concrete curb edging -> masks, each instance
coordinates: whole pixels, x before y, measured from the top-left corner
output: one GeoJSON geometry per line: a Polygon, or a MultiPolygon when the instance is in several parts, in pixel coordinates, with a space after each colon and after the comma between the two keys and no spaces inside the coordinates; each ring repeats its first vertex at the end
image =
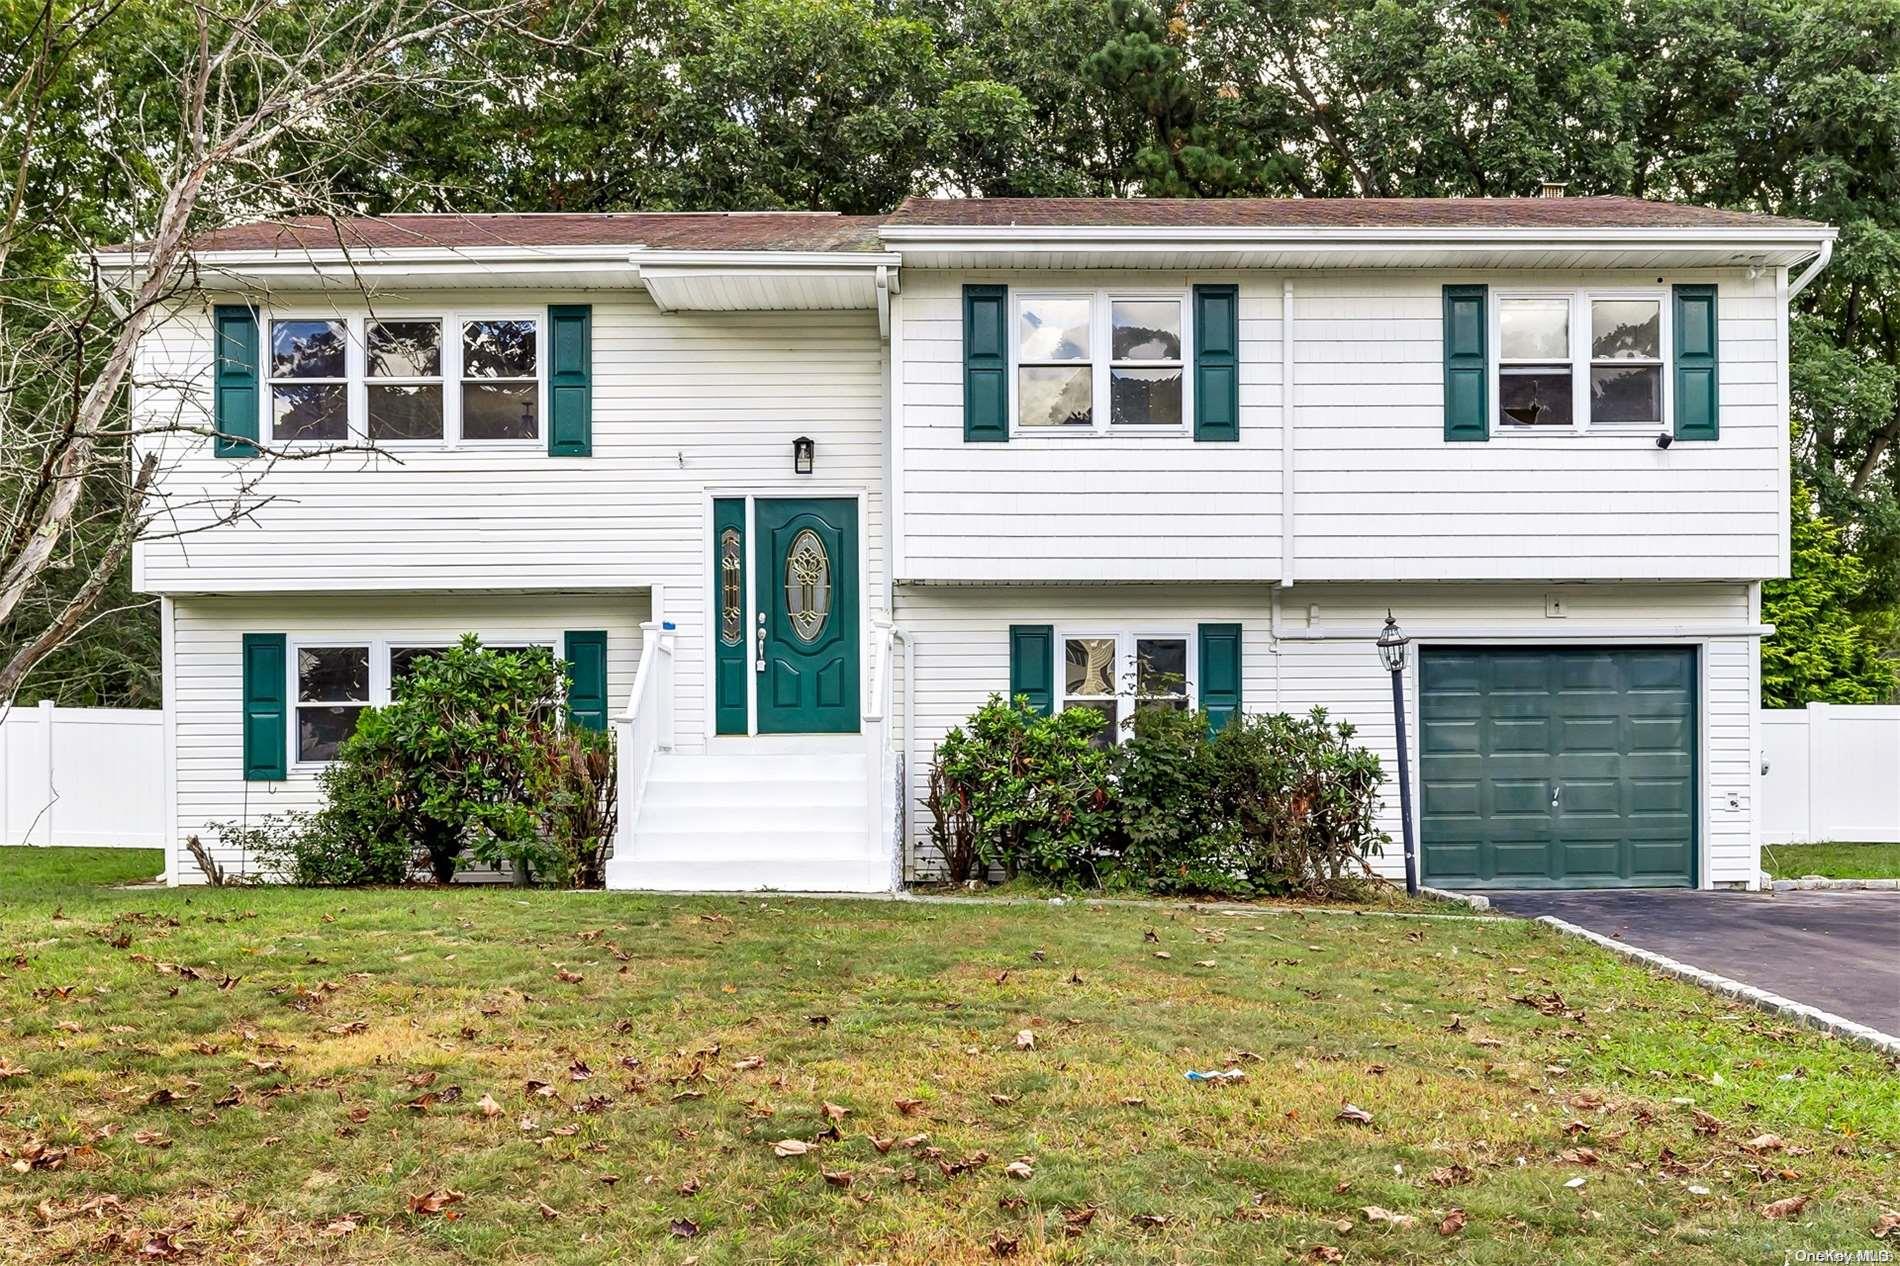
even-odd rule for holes
{"type": "Polygon", "coordinates": [[[1491,902],[1489,898],[1481,895],[1462,893],[1421,885],[1418,890],[1420,895],[1436,900],[1457,904],[1464,904],[1475,910],[1491,910],[1491,902]]]}
{"type": "Polygon", "coordinates": [[[1663,973],[1835,1036],[1866,1045],[1889,1055],[1900,1055],[1900,1038],[1877,1029],[1639,947],[1629,945],[1547,914],[1536,920],[1564,934],[1579,937],[1622,956],[1635,959],[1663,973]]]}
{"type": "Polygon", "coordinates": [[[1775,892],[1794,891],[1825,891],[1900,890],[1900,879],[1829,878],[1820,876],[1805,876],[1800,878],[1767,880],[1765,886],[1775,892]]]}

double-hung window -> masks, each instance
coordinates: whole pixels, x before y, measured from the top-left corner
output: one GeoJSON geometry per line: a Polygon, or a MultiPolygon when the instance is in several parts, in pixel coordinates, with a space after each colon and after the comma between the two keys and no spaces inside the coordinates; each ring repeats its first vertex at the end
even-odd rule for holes
{"type": "Polygon", "coordinates": [[[461,322],[461,435],[468,440],[536,440],[539,435],[540,409],[538,323],[531,319],[484,319],[461,322]]]}
{"type": "Polygon", "coordinates": [[[1147,708],[1188,709],[1193,695],[1190,634],[1167,632],[1063,632],[1058,640],[1062,650],[1060,709],[1087,709],[1100,717],[1094,741],[1104,747],[1123,740],[1132,727],[1135,711],[1147,708]]]}
{"type": "MultiPolygon", "coordinates": [[[[400,641],[358,636],[293,641],[289,655],[292,697],[295,701],[294,758],[299,764],[310,765],[334,760],[341,745],[354,733],[364,707],[388,705],[419,665],[453,644],[412,638],[400,641]]],[[[536,651],[558,657],[557,639],[552,635],[515,636],[482,641],[485,649],[504,652],[536,651]]]]}
{"type": "Polygon", "coordinates": [[[534,444],[542,438],[545,404],[544,321],[540,316],[510,312],[379,311],[362,316],[279,314],[270,319],[270,439],[289,442],[506,446],[534,444]]]}
{"type": "Polygon", "coordinates": [[[334,759],[341,744],[354,732],[362,709],[372,702],[371,647],[364,644],[334,644],[326,645],[299,645],[293,658],[296,681],[296,757],[299,762],[320,762],[334,759]]]}
{"type": "Polygon", "coordinates": [[[1565,291],[1500,292],[1496,300],[1496,421],[1500,431],[1578,431],[1624,428],[1654,430],[1667,424],[1669,401],[1664,352],[1668,340],[1666,295],[1659,291],[1565,291]]]}
{"type": "Polygon", "coordinates": [[[272,321],[269,358],[271,436],[274,441],[346,442],[349,437],[349,323],[340,319],[281,319],[272,321]]]}
{"type": "Polygon", "coordinates": [[[1100,290],[1089,292],[1022,293],[1013,298],[1011,343],[1015,378],[1016,427],[1026,433],[1180,433],[1189,416],[1185,293],[1147,294],[1100,290]]]}
{"type": "Polygon", "coordinates": [[[373,442],[443,439],[444,433],[444,389],[442,375],[442,323],[440,319],[393,319],[370,321],[367,327],[366,398],[367,436],[373,442]]]}

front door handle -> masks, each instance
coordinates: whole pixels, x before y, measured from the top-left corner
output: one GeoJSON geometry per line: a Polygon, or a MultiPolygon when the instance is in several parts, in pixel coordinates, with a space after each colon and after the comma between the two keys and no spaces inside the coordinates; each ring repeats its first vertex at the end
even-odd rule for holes
{"type": "Polygon", "coordinates": [[[763,674],[766,667],[766,649],[767,631],[765,621],[765,615],[762,611],[758,616],[758,622],[755,633],[755,672],[763,674]]]}

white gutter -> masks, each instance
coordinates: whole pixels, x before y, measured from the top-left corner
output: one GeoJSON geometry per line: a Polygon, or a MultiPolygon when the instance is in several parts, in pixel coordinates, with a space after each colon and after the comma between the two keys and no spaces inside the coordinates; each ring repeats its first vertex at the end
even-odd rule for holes
{"type": "Polygon", "coordinates": [[[1412,248],[1479,244],[1522,243],[1533,246],[1643,245],[1720,244],[1728,245],[1805,244],[1810,250],[1837,237],[1838,229],[1824,225],[1657,227],[1567,227],[1483,226],[1461,227],[1161,225],[930,225],[898,224],[880,226],[879,239],[892,243],[985,244],[1028,242],[1076,244],[1164,243],[1278,245],[1299,246],[1328,243],[1343,247],[1407,246],[1412,248]]]}
{"type": "Polygon", "coordinates": [[[1787,297],[1791,300],[1810,284],[1827,265],[1831,259],[1835,240],[1831,237],[1821,243],[1819,252],[1805,270],[1789,285],[1787,297]]]}

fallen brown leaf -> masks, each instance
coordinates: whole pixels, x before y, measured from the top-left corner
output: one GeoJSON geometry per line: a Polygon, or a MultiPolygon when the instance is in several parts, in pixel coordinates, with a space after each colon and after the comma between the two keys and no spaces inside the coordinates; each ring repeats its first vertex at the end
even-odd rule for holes
{"type": "Polygon", "coordinates": [[[1440,1236],[1452,1236],[1463,1230],[1467,1222],[1467,1216],[1462,1208],[1452,1208],[1439,1223],[1437,1229],[1440,1236]]]}
{"type": "Polygon", "coordinates": [[[1370,1124],[1374,1120],[1371,1113],[1347,1101],[1335,1116],[1334,1120],[1357,1124],[1370,1124]]]}
{"type": "Polygon", "coordinates": [[[812,1145],[802,1140],[788,1138],[780,1140],[773,1145],[775,1155],[782,1158],[801,1156],[809,1153],[812,1149],[812,1145]]]}
{"type": "Polygon", "coordinates": [[[443,1214],[451,1206],[465,1199],[464,1193],[449,1189],[438,1189],[419,1195],[408,1197],[408,1208],[412,1213],[427,1214],[443,1214]]]}
{"type": "Polygon", "coordinates": [[[1773,1202],[1761,1208],[1762,1216],[1772,1220],[1782,1220],[1799,1215],[1811,1201],[1813,1196],[1804,1194],[1773,1202]]]}

